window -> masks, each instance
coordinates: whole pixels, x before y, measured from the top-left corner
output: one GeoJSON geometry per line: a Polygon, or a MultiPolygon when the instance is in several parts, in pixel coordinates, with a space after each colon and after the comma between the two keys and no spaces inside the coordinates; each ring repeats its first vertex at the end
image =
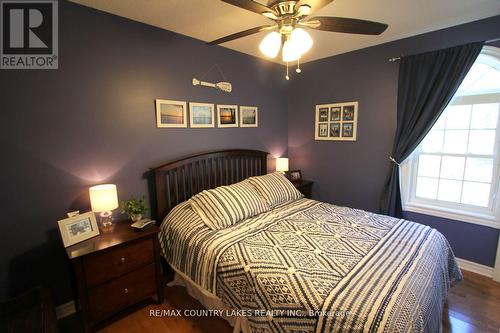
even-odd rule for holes
{"type": "Polygon", "coordinates": [[[401,179],[404,210],[417,212],[496,227],[500,227],[499,219],[500,207],[497,200],[500,156],[500,116],[500,49],[492,47],[485,47],[469,72],[451,102],[419,146],[401,166],[401,179]]]}

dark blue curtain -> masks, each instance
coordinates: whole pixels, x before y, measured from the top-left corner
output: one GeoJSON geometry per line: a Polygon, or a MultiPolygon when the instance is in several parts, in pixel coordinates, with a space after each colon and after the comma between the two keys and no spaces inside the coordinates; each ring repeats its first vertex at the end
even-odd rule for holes
{"type": "Polygon", "coordinates": [[[401,163],[414,151],[432,127],[451,100],[482,49],[483,42],[478,42],[441,50],[405,57],[400,60],[398,88],[397,117],[397,127],[391,155],[394,161],[391,165],[390,171],[385,183],[380,203],[380,213],[397,217],[402,217],[402,209],[399,179],[399,168],[397,163],[401,163]]]}

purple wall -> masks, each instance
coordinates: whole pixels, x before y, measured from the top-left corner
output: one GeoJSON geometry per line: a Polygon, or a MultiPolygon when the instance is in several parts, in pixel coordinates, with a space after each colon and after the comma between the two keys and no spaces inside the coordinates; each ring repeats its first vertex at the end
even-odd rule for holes
{"type": "MultiPolygon", "coordinates": [[[[401,55],[409,55],[452,46],[474,41],[495,39],[500,37],[500,16],[491,18],[356,51],[304,64],[302,74],[293,76],[288,93],[288,146],[291,168],[302,169],[304,177],[315,181],[313,195],[320,200],[377,212],[379,199],[390,162],[388,158],[391,151],[396,122],[398,64],[389,62],[389,58],[401,55]],[[314,141],[314,105],[319,104],[348,101],[359,101],[358,133],[356,142],[330,142],[314,141]]],[[[436,218],[417,214],[408,215],[412,220],[433,226],[442,232],[448,239],[459,257],[493,267],[499,230],[460,222],[451,222],[436,218]]]]}
{"type": "MultiPolygon", "coordinates": [[[[244,148],[265,150],[279,157],[287,150],[286,89],[281,66],[220,47],[210,47],[197,40],[67,2],[60,2],[59,26],[60,70],[0,70],[2,162],[0,166],[1,205],[2,217],[0,224],[0,298],[15,294],[42,281],[52,287],[57,305],[73,298],[69,277],[70,271],[57,227],[57,220],[63,218],[66,212],[76,209],[89,210],[87,188],[97,183],[109,182],[117,184],[120,199],[147,194],[147,182],[142,176],[149,168],[165,161],[203,151],[227,148],[244,148]],[[156,98],[227,104],[256,105],[259,111],[259,128],[209,129],[156,129],[154,102],[156,98]],[[229,94],[206,88],[192,86],[191,79],[203,75],[216,63],[220,65],[226,77],[233,85],[233,93],[229,94]]],[[[216,70],[207,75],[207,80],[221,80],[216,70]]]]}
{"type": "MultiPolygon", "coordinates": [[[[108,181],[117,184],[119,197],[140,196],[148,192],[144,173],[152,166],[164,161],[202,151],[227,148],[245,148],[266,150],[276,157],[287,152],[287,140],[292,167],[302,169],[305,177],[315,180],[315,197],[327,201],[376,211],[383,179],[388,168],[387,156],[390,150],[395,124],[397,65],[386,62],[388,57],[439,48],[474,40],[498,37],[499,17],[480,22],[305,64],[303,74],[293,77],[291,87],[286,87],[281,66],[220,47],[208,47],[203,42],[74,4],[60,1],[59,13],[60,70],[0,70],[0,107],[3,126],[0,139],[4,144],[0,175],[2,219],[0,223],[0,298],[16,294],[39,283],[45,283],[54,290],[56,305],[73,298],[70,280],[70,270],[60,239],[56,221],[73,209],[89,210],[87,187],[108,181]],[[259,107],[259,128],[211,129],[156,129],[154,103],[156,98],[227,104],[254,105],[259,107]],[[313,110],[315,103],[360,100],[359,138],[356,143],[328,143],[313,141],[313,110]],[[228,80],[233,83],[234,93],[228,94],[190,85],[192,77],[202,75],[215,63],[219,64],[228,80]]],[[[459,256],[490,265],[497,231],[461,223],[457,230],[444,230],[451,225],[430,217],[410,216],[415,220],[435,226],[447,235],[459,256]],[[471,248],[472,237],[463,236],[475,232],[483,247],[481,251],[471,248]]],[[[221,79],[214,70],[206,79],[213,80],[221,79]]]]}

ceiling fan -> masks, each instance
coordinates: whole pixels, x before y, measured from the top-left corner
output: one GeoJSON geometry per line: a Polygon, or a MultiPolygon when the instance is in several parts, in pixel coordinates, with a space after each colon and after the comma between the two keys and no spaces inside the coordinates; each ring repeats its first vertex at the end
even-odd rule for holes
{"type": "Polygon", "coordinates": [[[227,3],[262,15],[274,21],[274,24],[260,26],[232,34],[207,43],[211,45],[220,44],[267,30],[271,31],[262,41],[259,46],[260,51],[267,57],[275,58],[281,50],[282,59],[287,65],[287,73],[286,77],[288,81],[288,62],[298,61],[297,73],[300,73],[299,58],[312,47],[313,42],[311,37],[303,28],[307,28],[324,31],[356,34],[379,35],[387,29],[388,25],[382,23],[350,18],[319,16],[309,18],[309,15],[332,2],[334,0],[269,0],[267,6],[252,0],[221,0],[227,3]]]}

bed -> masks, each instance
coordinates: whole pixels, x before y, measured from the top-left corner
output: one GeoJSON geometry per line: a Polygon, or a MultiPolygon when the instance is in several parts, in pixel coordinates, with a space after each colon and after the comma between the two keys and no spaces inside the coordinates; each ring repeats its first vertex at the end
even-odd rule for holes
{"type": "Polygon", "coordinates": [[[222,229],[214,230],[208,227],[188,199],[204,190],[237,183],[247,178],[264,175],[267,171],[267,153],[253,150],[229,150],[196,155],[154,168],[158,215],[163,219],[159,236],[163,256],[176,273],[172,285],[182,285],[208,309],[228,320],[237,332],[440,332],[443,308],[449,287],[462,278],[451,248],[442,234],[427,226],[378,214],[303,198],[288,201],[222,229]]]}

